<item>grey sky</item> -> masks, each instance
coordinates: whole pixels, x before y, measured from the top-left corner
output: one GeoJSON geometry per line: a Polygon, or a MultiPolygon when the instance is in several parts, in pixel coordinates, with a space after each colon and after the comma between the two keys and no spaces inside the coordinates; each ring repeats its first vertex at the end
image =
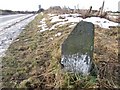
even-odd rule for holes
{"type": "MultiPolygon", "coordinates": [[[[38,10],[38,6],[40,3],[42,7],[46,9],[50,7],[51,6],[63,6],[61,7],[66,6],[71,8],[75,8],[73,7],[79,5],[79,8],[89,8],[92,4],[94,10],[95,9],[99,9],[99,8],[102,4],[103,0],[0,0],[0,9],[4,9],[17,10],[25,10],[23,11],[27,10],[29,11],[34,10],[38,10]]],[[[109,10],[116,11],[118,10],[118,1],[120,1],[120,0],[104,0],[105,2],[105,10],[109,10]]]]}

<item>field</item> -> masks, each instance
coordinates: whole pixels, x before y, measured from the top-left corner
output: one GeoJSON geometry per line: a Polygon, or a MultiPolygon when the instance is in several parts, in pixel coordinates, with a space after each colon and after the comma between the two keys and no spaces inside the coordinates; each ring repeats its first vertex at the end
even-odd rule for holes
{"type": "Polygon", "coordinates": [[[2,58],[2,73],[3,87],[14,88],[32,88],[36,89],[41,88],[41,89],[64,88],[97,88],[99,87],[104,88],[102,87],[109,88],[116,88],[120,87],[119,80],[120,76],[119,71],[120,66],[118,60],[118,51],[119,45],[118,47],[119,36],[118,31],[120,28],[114,28],[106,29],[96,26],[95,27],[94,51],[94,58],[93,60],[97,67],[99,72],[97,77],[91,76],[81,76],[81,75],[64,72],[60,64],[61,56],[61,45],[73,29],[77,22],[72,23],[70,22],[65,23],[61,25],[55,25],[61,22],[57,21],[51,22],[51,16],[48,14],[41,13],[30,23],[25,27],[25,29],[20,35],[10,46],[6,53],[6,56],[2,58]]]}

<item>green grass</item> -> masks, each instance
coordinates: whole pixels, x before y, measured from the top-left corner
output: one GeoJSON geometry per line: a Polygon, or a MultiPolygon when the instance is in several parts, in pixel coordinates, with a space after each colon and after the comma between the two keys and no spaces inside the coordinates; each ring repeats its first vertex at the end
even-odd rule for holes
{"type": "MultiPolygon", "coordinates": [[[[70,23],[57,28],[56,30],[46,31],[41,33],[39,28],[38,27],[40,20],[42,20],[45,16],[47,25],[50,27],[56,23],[50,23],[49,15],[45,14],[41,15],[42,14],[38,14],[38,16],[31,22],[25,27],[25,29],[19,36],[10,46],[6,53],[6,56],[2,58],[3,70],[2,69],[3,81],[3,87],[22,88],[27,88],[31,87],[35,89],[44,89],[49,88],[47,89],[54,88],[93,88],[98,87],[98,78],[97,78],[93,76],[82,76],[78,74],[76,74],[65,72],[61,69],[60,61],[61,59],[61,45],[63,42],[67,37],[69,35],[73,28],[69,28],[70,23]],[[55,34],[59,32],[63,33],[62,34],[62,35],[58,37],[55,37],[55,34]],[[53,40],[49,39],[53,37],[53,40]]],[[[106,43],[104,47],[104,42],[109,40],[106,40],[106,35],[111,37],[110,40],[113,41],[117,38],[115,32],[116,34],[117,28],[116,30],[112,30],[112,32],[107,32],[106,30],[102,30],[96,29],[95,32],[95,42],[94,61],[98,64],[100,63],[98,62],[104,58],[101,55],[102,52],[107,52],[105,48],[108,47],[108,51],[110,50],[111,52],[107,54],[106,55],[105,53],[106,57],[105,59],[109,58],[117,60],[116,59],[117,55],[116,57],[117,52],[116,47],[116,43],[111,44],[110,48],[109,48],[106,43]],[[110,56],[112,53],[113,57],[110,56]],[[104,40],[100,42],[100,40],[104,40]],[[109,56],[108,58],[107,55],[109,55],[109,56]]]]}

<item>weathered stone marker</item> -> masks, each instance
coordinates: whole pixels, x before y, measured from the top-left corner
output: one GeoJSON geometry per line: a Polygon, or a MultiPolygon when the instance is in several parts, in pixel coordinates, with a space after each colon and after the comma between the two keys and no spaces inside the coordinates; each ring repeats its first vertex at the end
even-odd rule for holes
{"type": "Polygon", "coordinates": [[[61,63],[64,67],[64,69],[71,72],[80,73],[84,75],[88,75],[90,72],[93,64],[92,61],[93,55],[94,39],[94,26],[93,24],[89,22],[82,21],[80,22],[76,25],[74,29],[65,41],[63,42],[62,47],[62,56],[61,63]]]}

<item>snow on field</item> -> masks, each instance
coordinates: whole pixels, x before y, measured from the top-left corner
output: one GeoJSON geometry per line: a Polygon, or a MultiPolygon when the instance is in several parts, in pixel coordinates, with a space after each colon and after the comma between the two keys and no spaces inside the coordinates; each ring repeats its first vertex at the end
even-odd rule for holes
{"type": "Polygon", "coordinates": [[[87,18],[83,21],[93,22],[91,23],[98,25],[102,28],[106,28],[109,29],[109,26],[118,26],[118,23],[115,23],[111,21],[107,20],[103,18],[95,17],[90,17],[92,18],[87,18]]]}
{"type": "Polygon", "coordinates": [[[43,18],[40,22],[41,25],[38,25],[39,28],[40,26],[42,30],[40,30],[40,32],[44,32],[44,31],[48,30],[48,28],[45,21],[45,18],[43,18]]]}
{"type": "Polygon", "coordinates": [[[5,52],[9,46],[12,42],[12,41],[16,39],[17,37],[28,23],[34,19],[36,15],[35,15],[31,17],[18,23],[13,26],[12,26],[9,28],[3,29],[5,30],[0,31],[0,57],[3,57],[5,54],[5,52]]]}
{"type": "Polygon", "coordinates": [[[60,33],[59,31],[56,35],[55,33],[55,37],[58,37],[62,35],[61,31],[60,33]]]}
{"type": "Polygon", "coordinates": [[[109,28],[109,26],[117,26],[118,24],[119,23],[115,23],[103,18],[96,17],[92,17],[84,19],[83,19],[80,17],[78,17],[78,14],[63,14],[65,15],[60,15],[52,17],[52,18],[51,22],[55,22],[59,21],[63,22],[66,21],[66,23],[71,22],[80,22],[81,20],[89,22],[93,22],[91,23],[98,25],[102,28],[109,28]],[[64,17],[64,19],[60,19],[59,17],[64,17]]]}
{"type": "Polygon", "coordinates": [[[77,17],[78,16],[78,14],[71,14],[71,15],[69,14],[58,15],[58,16],[51,17],[52,20],[51,20],[51,22],[63,21],[63,22],[66,21],[68,23],[68,22],[79,22],[80,20],[82,20],[81,18],[77,17]],[[61,18],[63,18],[62,20],[61,18]],[[72,16],[71,16],[72,15],[72,16]],[[61,18],[60,17],[61,17],[61,18]]]}
{"type": "Polygon", "coordinates": [[[80,15],[78,14],[65,14],[59,15],[51,14],[47,14],[50,16],[51,22],[51,23],[55,23],[56,22],[56,24],[55,24],[50,28],[48,28],[45,22],[45,21],[42,20],[41,22],[43,22],[40,24],[44,24],[39,27],[43,28],[39,31],[42,32],[48,30],[53,30],[58,29],[55,27],[60,26],[61,26],[68,23],[70,23],[72,24],[68,27],[73,27],[79,22],[82,20],[84,21],[91,22],[96,25],[97,25],[102,28],[106,28],[109,29],[109,26],[118,26],[118,23],[115,23],[106,19],[97,17],[92,17],[84,19],[80,18],[82,17],[77,17],[80,15]]]}

